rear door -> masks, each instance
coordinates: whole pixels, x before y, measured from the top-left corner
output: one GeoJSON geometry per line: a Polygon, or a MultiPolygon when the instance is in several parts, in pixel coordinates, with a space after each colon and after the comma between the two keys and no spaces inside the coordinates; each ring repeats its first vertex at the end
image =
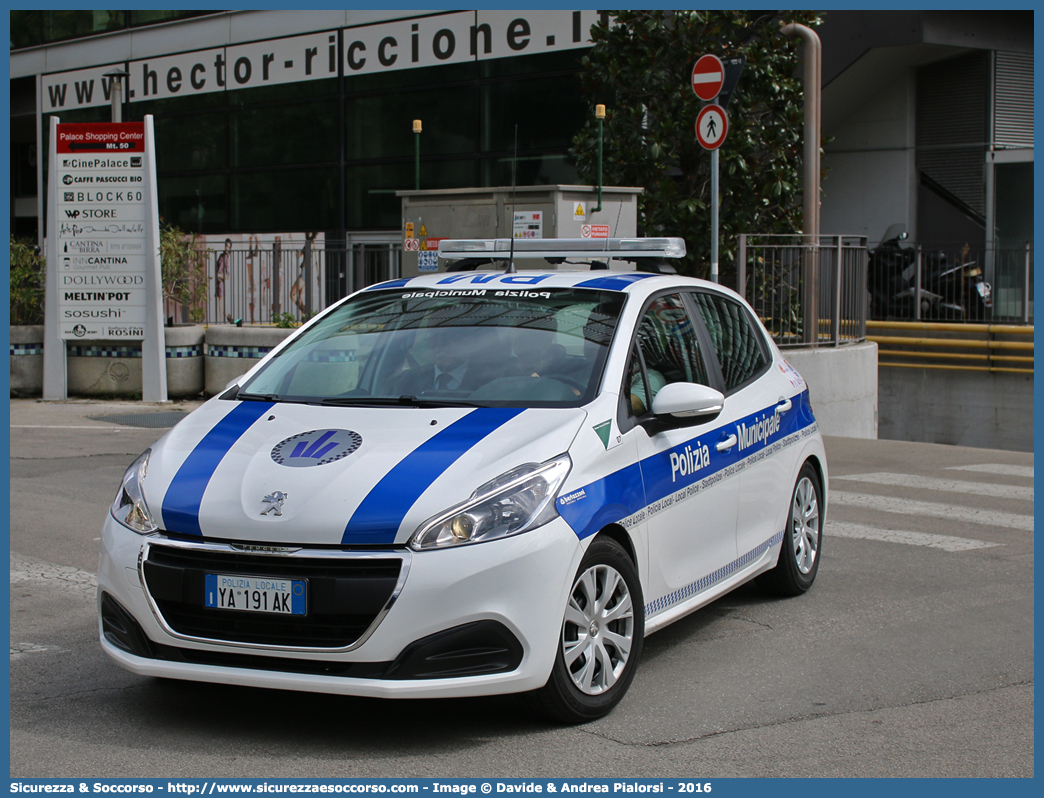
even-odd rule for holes
{"type": "Polygon", "coordinates": [[[790,482],[798,447],[794,446],[802,389],[796,386],[782,369],[772,367],[772,352],[760,328],[745,305],[726,295],[709,291],[693,292],[700,317],[706,327],[723,380],[727,406],[742,407],[743,411],[730,422],[737,441],[734,466],[739,470],[740,501],[737,522],[738,557],[751,560],[760,555],[783,529],[792,486],[790,482]]]}

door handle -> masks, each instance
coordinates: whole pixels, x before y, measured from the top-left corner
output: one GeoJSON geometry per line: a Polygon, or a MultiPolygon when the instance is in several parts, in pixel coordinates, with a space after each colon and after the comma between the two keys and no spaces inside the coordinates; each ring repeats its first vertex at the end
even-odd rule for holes
{"type": "Polygon", "coordinates": [[[792,407],[792,400],[783,398],[781,398],[778,403],[775,409],[775,413],[781,413],[789,411],[792,407]]]}
{"type": "Polygon", "coordinates": [[[737,444],[738,440],[737,435],[733,434],[720,441],[716,446],[716,450],[719,452],[727,452],[737,444]]]}

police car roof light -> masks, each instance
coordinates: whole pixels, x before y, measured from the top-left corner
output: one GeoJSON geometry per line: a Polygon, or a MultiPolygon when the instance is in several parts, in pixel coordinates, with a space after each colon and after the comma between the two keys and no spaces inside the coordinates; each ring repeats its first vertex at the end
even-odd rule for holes
{"type": "MultiPolygon", "coordinates": [[[[562,239],[521,239],[514,242],[515,255],[521,257],[563,258],[583,256],[594,257],[607,254],[617,258],[642,257],[680,258],[687,254],[684,239],[661,237],[656,238],[562,239]]],[[[445,239],[439,242],[438,256],[447,259],[475,258],[477,253],[509,255],[513,239],[445,239]]]]}

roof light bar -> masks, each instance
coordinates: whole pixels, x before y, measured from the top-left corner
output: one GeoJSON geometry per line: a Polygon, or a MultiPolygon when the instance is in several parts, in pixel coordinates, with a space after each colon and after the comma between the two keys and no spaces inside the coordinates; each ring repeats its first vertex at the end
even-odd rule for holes
{"type": "MultiPolygon", "coordinates": [[[[519,239],[514,242],[515,257],[540,257],[544,258],[581,257],[594,258],[611,256],[616,258],[647,257],[682,258],[686,253],[685,241],[681,238],[660,237],[656,238],[562,239],[519,239]]],[[[495,258],[502,255],[506,258],[511,249],[512,239],[444,239],[439,242],[438,256],[447,259],[457,259],[478,257],[483,255],[495,258]]]]}

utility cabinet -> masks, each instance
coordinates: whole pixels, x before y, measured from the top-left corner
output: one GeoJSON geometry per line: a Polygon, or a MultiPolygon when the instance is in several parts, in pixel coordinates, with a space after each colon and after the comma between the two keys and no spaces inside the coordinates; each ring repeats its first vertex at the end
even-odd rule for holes
{"type": "Polygon", "coordinates": [[[437,257],[438,241],[447,238],[590,238],[594,239],[634,237],[637,232],[637,198],[644,190],[639,187],[602,187],[601,209],[598,209],[598,191],[596,187],[577,185],[546,185],[516,187],[512,206],[512,187],[473,188],[395,192],[402,200],[402,228],[403,244],[401,275],[405,278],[446,269],[445,263],[439,268],[437,257]]]}

